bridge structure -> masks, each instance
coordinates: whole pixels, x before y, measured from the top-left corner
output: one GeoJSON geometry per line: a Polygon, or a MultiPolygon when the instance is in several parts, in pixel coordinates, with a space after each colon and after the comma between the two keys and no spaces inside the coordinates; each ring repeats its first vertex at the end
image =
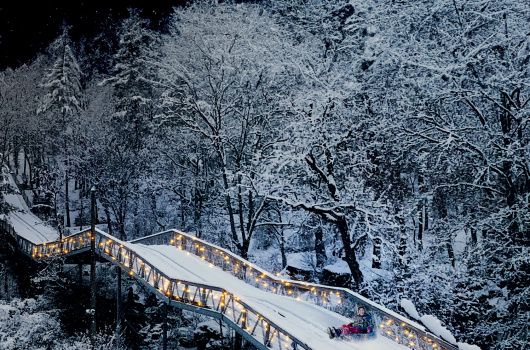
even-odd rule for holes
{"type": "Polygon", "coordinates": [[[0,217],[0,234],[5,242],[32,261],[43,262],[59,257],[67,259],[85,258],[94,253],[101,262],[107,262],[114,265],[151,291],[168,306],[205,315],[222,321],[258,349],[285,350],[289,349],[322,350],[334,349],[381,350],[455,350],[459,348],[430,333],[421,325],[368,299],[349,289],[316,284],[282,278],[259,267],[228,250],[178,230],[169,230],[131,241],[122,241],[99,229],[85,229],[61,239],[55,238],[35,215],[24,211],[24,201],[20,193],[7,195],[6,201],[22,206],[9,214],[0,217]],[[375,338],[348,341],[329,339],[325,329],[331,326],[338,327],[351,321],[357,307],[363,305],[373,316],[377,326],[375,338]],[[90,250],[93,242],[95,250],[90,250]]]}

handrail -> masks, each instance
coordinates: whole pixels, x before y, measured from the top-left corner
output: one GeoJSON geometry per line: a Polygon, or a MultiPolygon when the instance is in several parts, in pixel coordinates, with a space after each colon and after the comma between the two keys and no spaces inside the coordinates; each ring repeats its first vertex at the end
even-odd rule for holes
{"type": "MultiPolygon", "coordinates": [[[[216,314],[256,346],[261,349],[275,349],[280,350],[289,348],[311,350],[309,346],[269,319],[261,314],[237,296],[223,288],[169,277],[134,250],[129,243],[120,240],[96,228],[96,250],[97,254],[120,268],[147,286],[161,297],[167,298],[169,303],[186,304],[209,315],[216,314]]],[[[80,251],[84,251],[90,247],[91,233],[90,229],[86,229],[57,241],[33,245],[31,252],[32,259],[39,260],[70,255],[80,251]]]]}
{"type": "Polygon", "coordinates": [[[380,334],[394,341],[413,349],[422,350],[457,350],[456,346],[432,334],[419,324],[368,299],[346,288],[328,286],[282,278],[278,277],[248,261],[228,250],[178,230],[170,230],[130,241],[130,243],[159,244],[166,244],[173,245],[180,249],[188,251],[217,266],[252,285],[270,292],[285,295],[300,300],[305,300],[324,307],[347,317],[352,317],[357,306],[362,305],[374,313],[375,319],[379,321],[379,328],[380,334]]]}
{"type": "MultiPolygon", "coordinates": [[[[382,335],[415,350],[456,350],[457,347],[427,332],[424,327],[404,317],[375,303],[348,289],[280,278],[225,249],[178,230],[169,230],[128,242],[124,242],[96,228],[97,254],[125,270],[134,277],[171,301],[189,304],[199,309],[210,309],[219,314],[248,339],[256,345],[276,344],[278,349],[282,349],[281,337],[288,338],[291,343],[305,349],[310,349],[307,345],[261,315],[234,295],[223,289],[222,294],[229,297],[233,304],[247,311],[238,313],[234,310],[231,317],[227,315],[226,310],[212,302],[195,301],[197,293],[219,296],[219,287],[200,284],[170,278],[130,248],[128,243],[161,244],[168,244],[192,253],[232,274],[248,283],[266,291],[308,301],[324,307],[347,317],[351,317],[355,306],[362,305],[372,311],[375,319],[379,321],[379,330],[382,335]],[[138,266],[138,261],[159,277],[152,281],[148,274],[147,281],[138,266]],[[167,281],[171,288],[157,288],[160,280],[167,281]],[[262,330],[261,344],[254,333],[257,328],[262,330]],[[248,333],[247,324],[254,321],[252,332],[248,333]],[[195,296],[191,299],[185,297],[191,291],[195,296]],[[179,285],[188,286],[179,291],[179,285]],[[136,260],[136,265],[130,262],[136,260]]],[[[12,226],[5,219],[0,219],[0,228],[14,238],[19,249],[25,254],[36,260],[68,255],[88,249],[90,245],[90,229],[86,229],[57,241],[35,244],[22,237],[18,236],[12,226]]]]}

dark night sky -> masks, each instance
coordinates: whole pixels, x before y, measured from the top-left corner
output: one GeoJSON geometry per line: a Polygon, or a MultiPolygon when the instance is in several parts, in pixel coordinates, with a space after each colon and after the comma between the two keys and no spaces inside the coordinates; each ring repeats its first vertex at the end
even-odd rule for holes
{"type": "Polygon", "coordinates": [[[158,23],[170,13],[173,6],[182,5],[186,0],[66,0],[62,1],[46,0],[31,2],[20,0],[0,0],[0,69],[7,67],[15,67],[32,59],[38,53],[45,49],[54,38],[59,34],[64,20],[72,27],[71,34],[75,40],[85,37],[89,38],[96,33],[107,20],[118,22],[127,15],[127,8],[133,7],[142,9],[143,16],[152,19],[154,24],[158,23]]]}

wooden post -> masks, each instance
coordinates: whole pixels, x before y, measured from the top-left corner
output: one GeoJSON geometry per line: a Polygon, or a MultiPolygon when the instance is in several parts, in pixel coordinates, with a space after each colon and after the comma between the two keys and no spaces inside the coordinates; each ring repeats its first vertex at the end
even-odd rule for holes
{"type": "Polygon", "coordinates": [[[91,339],[93,343],[95,338],[96,332],[96,251],[95,253],[96,245],[96,230],[95,232],[96,218],[95,206],[96,200],[96,190],[95,186],[91,188],[91,246],[91,257],[90,280],[90,309],[91,323],[90,325],[91,339]]]}

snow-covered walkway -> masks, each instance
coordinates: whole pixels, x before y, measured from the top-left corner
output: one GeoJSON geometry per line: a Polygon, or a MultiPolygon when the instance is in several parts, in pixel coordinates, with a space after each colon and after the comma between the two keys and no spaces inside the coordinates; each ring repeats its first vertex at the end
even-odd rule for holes
{"type": "MultiPolygon", "coordinates": [[[[162,244],[147,245],[140,243],[122,242],[97,229],[98,235],[102,240],[100,250],[111,257],[110,261],[119,264],[123,256],[120,247],[112,253],[107,252],[107,243],[114,241],[113,245],[125,248],[140,257],[146,263],[156,268],[169,279],[186,281],[197,284],[220,288],[238,298],[266,320],[281,328],[293,338],[303,342],[309,349],[320,350],[336,349],[341,350],[404,350],[408,348],[379,333],[375,339],[351,340],[329,339],[326,329],[331,326],[338,327],[352,321],[339,314],[312,303],[259,289],[243,280],[188,251],[179,249],[175,246],[162,244]]],[[[33,243],[25,252],[35,258],[45,258],[54,254],[73,253],[78,249],[86,247],[88,230],[83,231],[68,237],[61,244],[63,248],[57,248],[58,234],[55,229],[45,225],[38,217],[31,213],[20,193],[4,195],[5,201],[16,209],[5,217],[18,235],[33,243]]],[[[3,168],[2,178],[18,191],[14,177],[3,168]]],[[[416,327],[411,320],[408,324],[416,327]]],[[[373,302],[367,300],[369,306],[373,302]]]]}
{"type": "Polygon", "coordinates": [[[23,237],[33,243],[38,244],[57,240],[59,236],[57,229],[44,224],[42,220],[32,213],[25,202],[12,175],[4,168],[2,171],[2,176],[7,182],[16,192],[12,194],[4,194],[4,201],[15,209],[7,215],[7,220],[19,236],[23,237]]]}
{"type": "Polygon", "coordinates": [[[399,350],[408,348],[391,341],[387,338],[380,336],[376,339],[359,342],[340,340],[330,340],[326,332],[328,326],[338,326],[352,321],[347,318],[311,303],[303,301],[298,301],[292,298],[263,291],[252,286],[192,254],[172,246],[162,245],[148,245],[127,243],[127,246],[148,261],[159,268],[163,273],[172,278],[185,280],[220,287],[232,293],[251,306],[266,318],[274,322],[295,337],[302,340],[313,349],[318,350],[344,349],[355,350],[399,350]]]}

